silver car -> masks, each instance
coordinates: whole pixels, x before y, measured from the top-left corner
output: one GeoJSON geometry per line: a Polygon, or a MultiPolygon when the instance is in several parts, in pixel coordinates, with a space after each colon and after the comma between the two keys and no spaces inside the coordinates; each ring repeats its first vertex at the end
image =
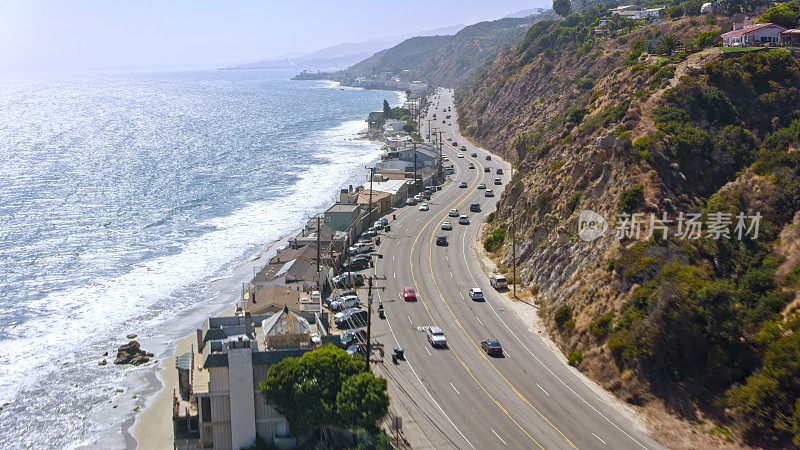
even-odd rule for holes
{"type": "Polygon", "coordinates": [[[430,326],[427,331],[427,338],[429,343],[434,347],[447,347],[447,340],[443,332],[439,327],[435,326],[430,326]]]}

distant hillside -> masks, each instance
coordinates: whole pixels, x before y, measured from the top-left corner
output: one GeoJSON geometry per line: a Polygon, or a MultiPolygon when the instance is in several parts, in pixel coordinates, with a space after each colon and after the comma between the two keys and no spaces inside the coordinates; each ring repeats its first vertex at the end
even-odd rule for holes
{"type": "Polygon", "coordinates": [[[458,87],[473,79],[482,66],[501,51],[521,41],[530,25],[544,18],[546,16],[532,16],[523,18],[508,18],[471,25],[451,36],[435,36],[411,38],[389,49],[379,52],[347,69],[348,74],[354,76],[369,76],[374,73],[385,72],[399,73],[407,69],[411,71],[413,79],[423,81],[433,85],[451,87],[458,87]]]}

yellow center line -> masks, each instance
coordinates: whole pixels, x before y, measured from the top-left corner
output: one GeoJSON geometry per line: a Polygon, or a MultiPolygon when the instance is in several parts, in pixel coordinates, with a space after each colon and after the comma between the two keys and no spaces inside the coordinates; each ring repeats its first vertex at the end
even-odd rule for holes
{"type": "MultiPolygon", "coordinates": [[[[459,356],[455,350],[451,346],[451,351],[471,377],[482,390],[507,416],[513,422],[540,448],[544,450],[544,447],[513,418],[505,407],[500,404],[485,388],[477,379],[473,373],[459,356]]],[[[415,246],[425,229],[437,218],[438,214],[435,215],[423,226],[412,244],[412,248],[409,259],[411,270],[412,280],[418,293],[419,289],[418,283],[414,274],[413,258],[415,246]]],[[[443,211],[448,210],[455,202],[462,202],[470,194],[475,191],[473,189],[481,175],[478,175],[482,172],[477,172],[469,188],[465,193],[460,195],[445,207],[443,211]]],[[[429,317],[434,325],[438,326],[429,309],[426,301],[419,295],[418,300],[422,302],[429,317]]],[[[435,230],[432,235],[435,235],[435,230]]]]}
{"type": "MultiPolygon", "coordinates": [[[[445,299],[436,280],[432,266],[432,257],[433,235],[432,233],[429,243],[430,252],[429,253],[429,265],[431,276],[440,298],[445,305],[458,326],[473,344],[484,359],[487,362],[492,366],[497,374],[511,387],[513,391],[531,407],[535,412],[558,432],[573,448],[577,449],[570,439],[543,414],[522,394],[518,390],[498,369],[481,349],[475,341],[462,325],[445,299]]],[[[458,207],[466,198],[460,200],[457,198],[453,203],[459,200],[458,207]]],[[[479,163],[476,164],[483,170],[483,166],[479,163]]],[[[413,276],[413,266],[412,268],[412,278],[413,276]]]]}

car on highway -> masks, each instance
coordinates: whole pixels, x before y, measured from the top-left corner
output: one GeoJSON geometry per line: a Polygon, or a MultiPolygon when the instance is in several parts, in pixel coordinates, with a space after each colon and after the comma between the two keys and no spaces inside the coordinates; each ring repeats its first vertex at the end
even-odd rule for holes
{"type": "Polygon", "coordinates": [[[468,149],[463,145],[462,144],[459,148],[460,150],[465,151],[468,149]]]}
{"type": "Polygon", "coordinates": [[[498,340],[493,338],[489,338],[481,342],[481,347],[488,355],[493,356],[503,356],[503,351],[502,346],[498,340]]]}
{"type": "Polygon", "coordinates": [[[490,285],[497,290],[507,288],[508,284],[507,278],[503,275],[495,274],[490,277],[490,285]]]}
{"type": "Polygon", "coordinates": [[[452,144],[454,147],[458,147],[458,143],[455,141],[453,141],[452,144]]]}
{"type": "Polygon", "coordinates": [[[471,203],[469,208],[470,212],[480,212],[481,210],[480,204],[478,203],[471,203]]]}
{"type": "Polygon", "coordinates": [[[428,203],[423,203],[419,205],[419,211],[429,211],[429,207],[428,203]]]}
{"type": "Polygon", "coordinates": [[[445,161],[449,161],[449,157],[445,156],[442,156],[442,160],[445,161]]]}
{"type": "Polygon", "coordinates": [[[365,342],[367,334],[365,328],[354,328],[343,333],[341,337],[341,343],[343,347],[349,347],[356,343],[365,342]]]}
{"type": "Polygon", "coordinates": [[[427,328],[427,338],[429,343],[434,347],[447,347],[447,340],[442,330],[437,326],[432,326],[427,328]]]}
{"type": "Polygon", "coordinates": [[[348,328],[365,326],[368,314],[366,310],[361,308],[349,308],[334,315],[334,322],[338,328],[348,328]]]}
{"type": "Polygon", "coordinates": [[[452,230],[452,226],[450,222],[448,221],[444,221],[443,223],[442,221],[441,228],[442,230],[446,230],[448,231],[452,230]]]}
{"type": "Polygon", "coordinates": [[[484,296],[480,288],[472,288],[468,291],[469,293],[469,297],[473,300],[484,300],[484,296]]]}
{"type": "Polygon", "coordinates": [[[484,168],[484,172],[489,173],[491,172],[491,167],[488,166],[484,168]]]}
{"type": "Polygon", "coordinates": [[[497,177],[494,180],[494,185],[502,185],[502,181],[501,178],[497,177]]]}
{"type": "Polygon", "coordinates": [[[481,190],[482,189],[486,189],[486,185],[483,183],[479,183],[477,187],[477,189],[481,190]]]}
{"type": "Polygon", "coordinates": [[[444,235],[437,235],[436,238],[436,245],[439,246],[448,246],[447,237],[444,235]]]}
{"type": "Polygon", "coordinates": [[[486,190],[484,194],[486,198],[487,197],[494,197],[494,195],[493,190],[489,189],[487,190],[486,190]]]}
{"type": "Polygon", "coordinates": [[[469,163],[469,169],[475,169],[475,167],[474,163],[469,163]]]}
{"type": "Polygon", "coordinates": [[[446,140],[448,141],[452,141],[452,138],[451,137],[447,137],[446,140]]]}
{"type": "Polygon", "coordinates": [[[496,171],[497,176],[498,175],[502,175],[503,174],[503,170],[502,168],[498,168],[496,171]]]}
{"type": "Polygon", "coordinates": [[[348,248],[348,252],[351,254],[359,254],[368,253],[374,251],[375,247],[374,243],[370,242],[359,242],[348,248]]]}
{"type": "Polygon", "coordinates": [[[467,182],[463,181],[459,184],[459,188],[467,188],[468,186],[467,182]]]}
{"type": "Polygon", "coordinates": [[[457,209],[451,209],[448,214],[450,218],[451,217],[457,217],[460,215],[457,209]]]}
{"type": "Polygon", "coordinates": [[[442,120],[442,123],[445,124],[446,122],[446,120],[442,120]]]}
{"type": "Polygon", "coordinates": [[[337,287],[346,287],[359,286],[364,284],[364,278],[363,274],[355,272],[345,272],[331,279],[332,284],[337,287]]]}
{"type": "Polygon", "coordinates": [[[356,296],[346,296],[334,301],[330,303],[330,309],[335,312],[342,311],[346,309],[360,306],[360,299],[356,296]]]}
{"type": "Polygon", "coordinates": [[[473,157],[477,157],[477,154],[478,153],[474,152],[470,155],[473,157]]]}
{"type": "Polygon", "coordinates": [[[457,156],[457,158],[462,159],[464,158],[464,154],[462,153],[458,153],[457,156]]]}
{"type": "Polygon", "coordinates": [[[415,291],[412,287],[405,287],[401,293],[400,295],[403,300],[408,301],[417,301],[417,297],[415,291]]]}
{"type": "Polygon", "coordinates": [[[491,155],[486,155],[485,158],[487,161],[491,161],[491,155]]]}
{"type": "Polygon", "coordinates": [[[383,227],[384,227],[388,225],[389,223],[387,218],[381,218],[380,220],[379,218],[380,226],[383,227]]]}
{"type": "Polygon", "coordinates": [[[412,197],[411,197],[406,200],[406,205],[412,206],[410,205],[414,205],[418,202],[412,197]]]}
{"type": "Polygon", "coordinates": [[[464,215],[461,215],[459,218],[459,224],[465,225],[469,225],[470,223],[468,216],[464,215]]]}

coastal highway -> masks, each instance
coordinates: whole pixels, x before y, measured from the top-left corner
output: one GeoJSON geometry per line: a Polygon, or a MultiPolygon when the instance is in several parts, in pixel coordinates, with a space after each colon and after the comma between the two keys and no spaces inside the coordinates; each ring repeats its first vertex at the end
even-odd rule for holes
{"type": "Polygon", "coordinates": [[[459,150],[446,141],[444,151],[457,170],[429,202],[430,211],[419,211],[416,206],[407,206],[396,211],[397,219],[391,221],[391,232],[385,234],[376,252],[382,255],[370,272],[387,280],[375,283],[386,287],[372,296],[385,307],[386,319],[373,318],[373,340],[384,344],[387,350],[386,363],[376,365],[376,372],[388,378],[393,401],[403,405],[405,423],[413,423],[433,448],[487,449],[494,448],[531,449],[576,448],[652,449],[662,448],[641,429],[607,404],[590,388],[534,333],[511,311],[502,295],[491,287],[478,258],[478,232],[487,214],[492,211],[503,187],[509,181],[510,165],[493,155],[491,162],[485,159],[487,152],[470,144],[458,134],[452,91],[439,89],[438,99],[428,110],[428,116],[436,112],[438,119],[434,126],[466,148],[463,159],[455,157],[459,150]],[[449,347],[436,349],[427,344],[425,329],[432,324],[443,328],[449,347]],[[481,350],[480,341],[491,337],[498,339],[504,348],[504,357],[490,357],[481,350]],[[404,348],[406,360],[394,365],[388,355],[394,345],[404,348]],[[399,294],[406,285],[417,290],[418,302],[404,302],[399,294]],[[454,208],[470,217],[470,225],[460,225],[457,218],[448,217],[448,211],[454,208]],[[467,292],[471,287],[481,287],[486,298],[484,302],[471,301],[467,292]],[[497,167],[503,167],[503,186],[493,185],[497,167]],[[448,235],[449,246],[436,246],[435,235],[448,235]],[[497,194],[489,199],[477,187],[481,182],[497,194]],[[482,213],[469,213],[471,202],[481,203],[482,213]],[[440,226],[445,219],[453,224],[453,231],[441,231],[440,226]],[[447,113],[453,117],[445,124],[441,122],[447,113]],[[458,188],[461,181],[468,182],[468,188],[458,188]],[[442,113],[445,107],[452,107],[452,112],[442,113]],[[483,172],[486,166],[492,167],[491,173],[483,172]],[[471,161],[476,169],[467,168],[471,161]]]}

